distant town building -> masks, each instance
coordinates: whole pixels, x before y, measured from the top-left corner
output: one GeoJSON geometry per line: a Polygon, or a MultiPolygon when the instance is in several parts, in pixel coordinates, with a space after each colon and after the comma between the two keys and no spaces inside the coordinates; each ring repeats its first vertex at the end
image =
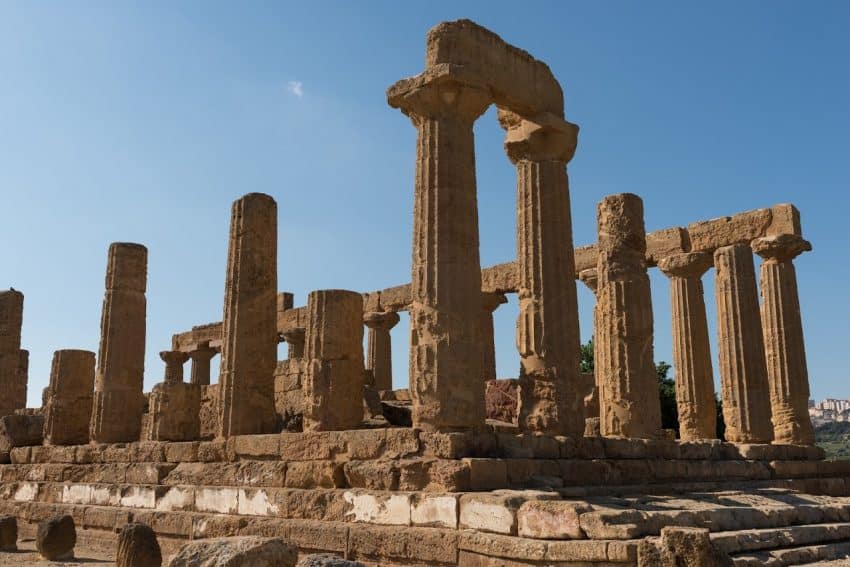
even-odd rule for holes
{"type": "Polygon", "coordinates": [[[835,399],[829,398],[817,403],[813,400],[809,400],[809,414],[812,420],[813,425],[816,427],[825,423],[834,422],[846,422],[850,421],[850,399],[835,399]]]}

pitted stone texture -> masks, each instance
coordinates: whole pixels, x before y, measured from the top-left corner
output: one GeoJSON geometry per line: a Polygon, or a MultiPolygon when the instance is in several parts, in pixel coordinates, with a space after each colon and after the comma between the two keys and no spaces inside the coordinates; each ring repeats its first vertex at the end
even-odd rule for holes
{"type": "Polygon", "coordinates": [[[201,398],[201,386],[180,381],[165,381],[154,386],[149,398],[150,418],[148,439],[158,441],[191,441],[199,439],[201,434],[200,410],[201,398]]]}
{"type": "Polygon", "coordinates": [[[219,394],[220,411],[219,436],[269,433],[275,430],[277,419],[274,404],[274,376],[277,358],[277,205],[273,197],[258,193],[250,193],[235,201],[232,207],[224,308],[222,357],[220,367],[219,394]]]}
{"type": "Polygon", "coordinates": [[[601,432],[603,436],[641,438],[656,438],[660,433],[660,407],[653,353],[653,325],[649,279],[647,274],[645,256],[646,246],[643,216],[643,202],[634,194],[620,194],[606,197],[597,206],[598,248],[598,294],[594,313],[595,327],[595,370],[599,395],[601,432]]]}
{"type": "Polygon", "coordinates": [[[712,544],[709,535],[709,530],[705,528],[675,527],[662,528],[660,540],[656,541],[646,540],[642,541],[638,548],[638,567],[732,567],[733,563],[731,559],[712,544]]]}
{"type": "Polygon", "coordinates": [[[279,538],[268,538],[253,536],[241,536],[195,541],[184,545],[169,563],[169,567],[294,567],[297,559],[297,548],[286,540],[279,538]]]}
{"type": "Polygon", "coordinates": [[[359,562],[346,560],[336,555],[330,554],[314,554],[312,555],[308,555],[301,559],[296,565],[296,567],[365,567],[365,565],[359,562]]]}
{"type": "Polygon", "coordinates": [[[95,367],[95,353],[82,350],[61,350],[55,352],[53,357],[48,397],[45,414],[44,431],[44,443],[54,445],[74,445],[88,443],[92,410],[95,367]]]}
{"type": "Polygon", "coordinates": [[[0,452],[7,453],[16,447],[23,447],[41,445],[43,441],[44,420],[44,416],[40,415],[30,415],[14,414],[0,417],[0,452]]]}
{"type": "Polygon", "coordinates": [[[343,290],[323,290],[311,292],[308,298],[309,318],[305,348],[304,405],[304,430],[340,430],[356,428],[363,420],[364,367],[363,350],[362,297],[359,293],[343,290]]]}
{"type": "Polygon", "coordinates": [[[143,386],[146,314],[147,249],[140,244],[126,243],[113,243],[110,247],[107,267],[106,286],[101,323],[101,337],[98,355],[90,436],[93,441],[106,443],[138,441],[140,437],[143,408],[143,386]]]}
{"type": "Polygon", "coordinates": [[[159,567],[163,564],[161,550],[154,531],[146,524],[133,522],[125,525],[120,531],[118,538],[118,545],[116,559],[116,567],[159,567]]]}
{"type": "Polygon", "coordinates": [[[813,445],[815,440],[811,420],[808,413],[809,385],[796,273],[792,260],[802,252],[811,250],[811,243],[793,234],[758,239],[752,242],[752,250],[764,259],[760,269],[761,313],[767,371],[770,390],[774,438],[777,443],[804,445],[813,445]]]}
{"type": "Polygon", "coordinates": [[[0,291],[0,390],[3,394],[0,398],[0,416],[11,414],[16,410],[26,407],[27,375],[26,370],[26,355],[22,354],[27,352],[20,349],[24,296],[21,292],[14,290],[0,291]]]}
{"type": "Polygon", "coordinates": [[[2,515],[0,518],[0,551],[17,551],[17,537],[18,533],[16,517],[11,515],[2,515]]]}
{"type": "Polygon", "coordinates": [[[704,253],[688,253],[665,257],[659,261],[659,267],[670,279],[674,368],[676,377],[676,395],[681,441],[716,438],[716,408],[709,338],[703,288],[701,277],[713,263],[711,255],[704,253]]]}
{"type": "Polygon", "coordinates": [[[475,169],[473,123],[489,106],[491,99],[487,90],[478,86],[448,79],[435,82],[422,75],[416,78],[399,82],[388,90],[389,103],[409,116],[418,130],[414,207],[413,256],[410,315],[411,329],[409,374],[413,401],[413,427],[429,430],[448,430],[481,427],[484,423],[484,382],[481,370],[482,357],[480,317],[482,280],[479,251],[478,216],[475,169]]]}
{"type": "Polygon", "coordinates": [[[520,398],[518,424],[522,430],[558,434],[582,435],[584,427],[583,397],[579,387],[579,329],[569,192],[566,165],[576,149],[578,127],[555,115],[543,113],[531,119],[524,119],[509,111],[500,110],[499,119],[507,132],[505,147],[509,157],[517,169],[517,259],[519,314],[517,325],[517,344],[521,359],[520,372],[520,398]]]}
{"type": "Polygon", "coordinates": [[[396,312],[368,312],[363,319],[364,323],[369,330],[368,337],[366,368],[372,371],[373,385],[374,390],[392,390],[392,352],[390,330],[399,322],[400,318],[396,312]]]}
{"type": "Polygon", "coordinates": [[[36,536],[36,543],[37,549],[41,556],[50,561],[69,559],[73,558],[76,541],[76,531],[73,518],[69,515],[57,515],[44,520],[39,523],[36,536]]]}
{"type": "Polygon", "coordinates": [[[718,248],[714,253],[716,306],[717,307],[719,355],[724,420],[726,425],[725,436],[727,441],[742,443],[768,443],[773,437],[769,389],[752,251],[746,244],[718,248]]]}

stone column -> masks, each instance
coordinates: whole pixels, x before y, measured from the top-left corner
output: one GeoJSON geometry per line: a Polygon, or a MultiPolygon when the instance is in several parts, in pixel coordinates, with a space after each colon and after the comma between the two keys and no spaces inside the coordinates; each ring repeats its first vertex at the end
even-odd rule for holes
{"type": "Polygon", "coordinates": [[[164,379],[167,382],[183,382],[184,375],[183,368],[184,364],[189,358],[190,354],[180,351],[161,351],[159,354],[161,359],[166,365],[164,379]]]}
{"type": "Polygon", "coordinates": [[[341,430],[357,428],[363,421],[364,369],[363,344],[363,301],[360,293],[343,290],[322,290],[309,293],[308,301],[309,317],[305,344],[304,409],[304,430],[341,430]]]}
{"type": "Polygon", "coordinates": [[[199,345],[197,349],[189,353],[192,362],[190,383],[198,385],[209,385],[211,374],[211,359],[217,354],[217,350],[209,347],[209,342],[205,342],[199,345]]]}
{"type": "Polygon", "coordinates": [[[653,355],[653,324],[650,287],[645,258],[646,247],[642,200],[632,193],[606,196],[599,204],[597,210],[598,242],[598,290],[595,314],[596,359],[595,364],[600,404],[600,428],[602,436],[636,438],[654,438],[660,434],[661,423],[658,384],[653,355]]]}
{"type": "Polygon", "coordinates": [[[413,427],[425,430],[464,430],[485,426],[484,386],[481,370],[482,353],[480,324],[481,286],[473,124],[491,103],[488,90],[447,80],[425,84],[416,80],[394,88],[390,102],[409,116],[418,130],[413,242],[410,360],[410,390],[413,403],[412,415],[413,427]]]}
{"type": "Polygon", "coordinates": [[[146,321],[146,307],[147,249],[140,244],[126,243],[114,243],[110,246],[106,280],[106,286],[101,323],[101,340],[98,354],[91,427],[91,440],[100,443],[132,442],[140,439],[144,400],[143,391],[146,321]]]}
{"type": "Polygon", "coordinates": [[[46,406],[44,428],[44,440],[46,445],[72,445],[85,444],[89,442],[90,425],[92,410],[95,369],[95,353],[83,350],[59,350],[54,353],[46,406]]]}
{"type": "Polygon", "coordinates": [[[288,348],[288,359],[292,360],[303,358],[304,354],[305,338],[305,328],[292,328],[283,333],[284,340],[287,342],[288,348]]]}
{"type": "Polygon", "coordinates": [[[485,381],[493,380],[497,379],[496,364],[495,341],[495,336],[493,320],[493,312],[501,305],[507,303],[507,299],[504,294],[496,293],[483,293],[483,301],[481,317],[481,327],[483,356],[482,359],[482,374],[485,381]]]}
{"type": "Polygon", "coordinates": [[[392,355],[390,330],[401,320],[396,312],[371,312],[364,316],[364,323],[368,328],[368,354],[366,362],[366,368],[372,371],[375,390],[392,390],[392,355]]]}
{"type": "Polygon", "coordinates": [[[574,154],[577,142],[578,127],[553,114],[543,114],[526,120],[508,111],[499,110],[500,122],[507,132],[505,146],[508,156],[517,167],[517,253],[519,316],[517,324],[517,345],[521,359],[518,425],[522,430],[558,434],[582,435],[584,428],[584,407],[579,375],[580,342],[574,256],[568,182],[566,166],[574,154]]]}
{"type": "Polygon", "coordinates": [[[741,443],[769,443],[772,439],[770,398],[753,258],[751,248],[743,243],[719,248],[714,252],[716,305],[718,320],[718,340],[725,436],[727,441],[741,443]]]}
{"type": "Polygon", "coordinates": [[[27,374],[25,370],[27,359],[24,351],[20,350],[24,295],[20,291],[10,290],[0,292],[0,393],[0,416],[11,414],[18,409],[22,409],[26,407],[27,374]]]}
{"type": "Polygon", "coordinates": [[[251,192],[234,202],[232,209],[223,320],[223,338],[219,385],[220,437],[274,432],[277,422],[274,401],[274,378],[277,356],[277,204],[271,196],[251,192]]]}
{"type": "Polygon", "coordinates": [[[675,386],[681,441],[687,441],[716,438],[716,406],[706,312],[701,277],[713,263],[711,255],[697,252],[674,255],[660,260],[658,266],[670,279],[674,368],[675,372],[675,386]]]}
{"type": "MultiPolygon", "coordinates": [[[[586,384],[585,389],[586,393],[584,397],[585,409],[585,436],[590,436],[590,430],[594,431],[593,436],[599,436],[599,417],[600,413],[599,406],[599,386],[596,380],[595,362],[597,359],[596,351],[598,342],[595,336],[597,326],[596,317],[596,312],[594,307],[593,338],[593,346],[594,352],[593,356],[594,368],[595,369],[583,376],[586,384]],[[587,423],[592,420],[592,424],[587,423]]],[[[598,278],[596,268],[588,268],[579,272],[578,278],[593,294],[596,298],[598,287],[598,278]]]]}
{"type": "Polygon", "coordinates": [[[761,268],[760,278],[762,302],[761,315],[772,411],[774,442],[783,444],[814,445],[814,434],[808,410],[809,387],[806,358],[795,268],[792,260],[801,253],[812,249],[810,243],[798,236],[782,235],[758,239],[752,242],[752,250],[764,259],[761,268]]]}

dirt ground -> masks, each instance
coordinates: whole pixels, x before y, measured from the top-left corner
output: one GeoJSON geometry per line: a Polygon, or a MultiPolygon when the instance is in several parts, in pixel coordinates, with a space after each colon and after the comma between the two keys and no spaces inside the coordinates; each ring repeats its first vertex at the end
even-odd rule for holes
{"type": "Polygon", "coordinates": [[[18,539],[18,552],[0,552],[0,567],[25,566],[53,567],[85,565],[93,565],[114,566],[115,552],[112,545],[98,545],[94,542],[78,542],[75,551],[76,559],[68,561],[52,562],[41,559],[37,552],[34,539],[18,539]]]}

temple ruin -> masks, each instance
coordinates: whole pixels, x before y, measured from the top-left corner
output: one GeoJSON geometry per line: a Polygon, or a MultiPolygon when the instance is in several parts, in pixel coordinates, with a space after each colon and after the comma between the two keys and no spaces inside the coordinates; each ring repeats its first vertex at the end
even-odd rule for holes
{"type": "Polygon", "coordinates": [[[602,197],[596,210],[597,241],[574,247],[567,166],[577,150],[579,128],[566,119],[562,89],[547,65],[469,20],[437,24],[427,35],[425,70],[389,87],[386,100],[416,128],[411,283],[378,290],[316,290],[298,307],[277,269],[277,204],[270,195],[250,193],[232,203],[222,319],[172,335],[152,392],[143,392],[148,249],[138,243],[109,245],[99,352],[57,350],[44,408],[26,409],[26,350],[20,350],[24,295],[14,290],[0,293],[0,494],[0,512],[17,516],[23,531],[57,512],[73,516],[81,538],[113,538],[129,522],[145,523],[157,533],[165,557],[190,540],[236,535],[277,535],[292,541],[302,552],[331,552],[372,566],[675,565],[683,553],[695,565],[791,564],[789,556],[825,559],[850,550],[850,462],[828,461],[816,446],[807,409],[809,387],[794,258],[813,248],[804,238],[797,208],[784,204],[647,232],[642,199],[630,192],[602,197]],[[517,179],[516,261],[481,268],[473,125],[494,104],[517,179]],[[658,268],[668,281],[680,438],[662,427],[654,358],[654,314],[667,307],[651,304],[649,270],[658,268]],[[493,314],[512,293],[518,298],[516,379],[496,381],[493,314]],[[577,280],[594,292],[595,374],[581,373],[577,280]],[[719,383],[726,438],[717,439],[717,411],[703,278],[715,278],[719,383]],[[393,391],[392,348],[409,349],[408,388],[393,391]],[[409,345],[392,344],[390,334],[402,311],[410,314],[409,345]],[[221,355],[219,380],[210,376],[214,356],[221,355]],[[277,346],[285,341],[289,355],[277,361],[277,346]],[[490,394],[502,396],[497,414],[490,394]]]}

